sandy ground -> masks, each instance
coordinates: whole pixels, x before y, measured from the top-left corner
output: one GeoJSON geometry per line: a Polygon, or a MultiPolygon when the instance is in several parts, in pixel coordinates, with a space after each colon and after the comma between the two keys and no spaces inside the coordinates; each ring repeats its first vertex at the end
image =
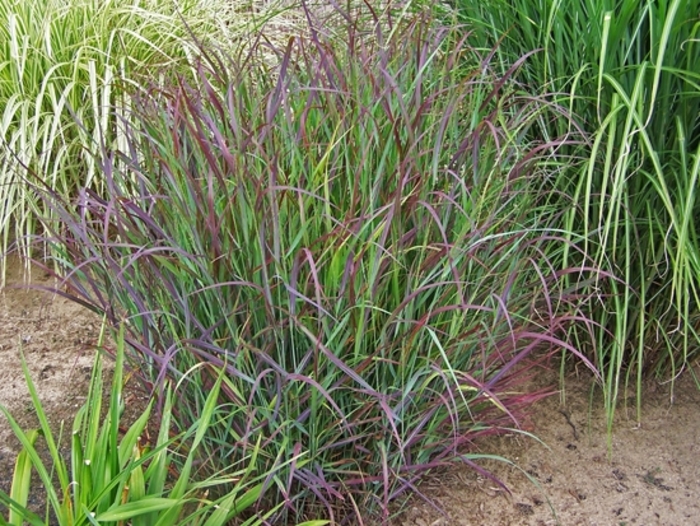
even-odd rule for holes
{"type": "MultiPolygon", "coordinates": [[[[24,430],[37,428],[38,424],[21,367],[20,352],[22,352],[48,418],[54,430],[59,431],[62,421],[66,430],[70,429],[75,412],[83,404],[89,383],[100,324],[100,320],[80,306],[60,298],[55,298],[45,292],[23,288],[23,269],[14,258],[8,266],[7,286],[0,292],[0,403],[8,409],[24,430]]],[[[0,489],[9,492],[16,456],[20,446],[4,416],[0,415],[0,489]]],[[[38,285],[51,285],[50,281],[39,270],[32,273],[33,282],[38,285]]],[[[38,512],[38,505],[44,498],[44,493],[39,490],[31,495],[30,504],[38,512]]],[[[0,504],[0,515],[7,517],[7,510],[0,504]]]]}
{"type": "MultiPolygon", "coordinates": [[[[613,434],[611,456],[608,447],[606,427],[602,412],[590,407],[590,382],[573,379],[567,382],[566,405],[562,405],[558,395],[540,402],[534,408],[533,421],[534,431],[546,445],[515,434],[482,443],[483,453],[494,453],[512,460],[518,467],[494,461],[483,463],[512,490],[510,496],[491,481],[463,468],[456,468],[432,478],[424,486],[426,494],[445,510],[443,515],[423,502],[409,505],[406,515],[396,523],[402,526],[429,526],[465,525],[504,526],[510,525],[615,526],[683,526],[700,525],[700,394],[691,377],[681,379],[675,390],[675,401],[671,404],[668,389],[648,386],[641,424],[637,424],[635,407],[618,411],[613,434]]],[[[600,400],[593,396],[594,407],[600,407],[600,400]]]]}
{"type": "MultiPolygon", "coordinates": [[[[612,456],[608,456],[605,423],[598,409],[599,399],[590,396],[590,381],[569,379],[565,406],[557,395],[535,405],[532,419],[534,431],[546,445],[516,434],[482,442],[479,453],[500,455],[513,461],[518,467],[491,460],[482,464],[507,484],[512,493],[506,493],[488,479],[460,466],[429,478],[421,489],[442,511],[416,498],[394,522],[396,526],[501,525],[662,525],[675,526],[700,525],[700,393],[689,375],[680,379],[671,405],[668,388],[649,383],[645,392],[642,423],[637,424],[633,409],[618,411],[612,445],[612,456]]],[[[0,403],[8,408],[25,428],[37,425],[20,365],[19,350],[23,351],[52,425],[58,428],[62,419],[69,425],[87,390],[100,320],[78,306],[42,292],[11,288],[22,281],[21,268],[12,264],[7,287],[0,296],[0,403]]],[[[5,419],[0,416],[0,489],[8,491],[18,446],[5,419]]],[[[34,283],[46,282],[44,276],[34,273],[34,283]]],[[[0,516],[7,513],[0,505],[0,516]]]]}

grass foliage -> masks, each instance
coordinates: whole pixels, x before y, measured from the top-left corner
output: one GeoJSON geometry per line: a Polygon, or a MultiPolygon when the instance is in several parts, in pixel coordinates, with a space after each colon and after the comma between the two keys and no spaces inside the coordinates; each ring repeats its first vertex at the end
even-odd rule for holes
{"type": "MultiPolygon", "coordinates": [[[[57,524],[61,526],[100,525],[186,525],[223,526],[257,502],[263,489],[263,480],[255,470],[255,448],[225,471],[209,477],[194,477],[194,463],[211,425],[229,418],[216,403],[224,373],[219,373],[197,419],[190,428],[171,438],[170,427],[174,400],[178,398],[179,386],[167,387],[157,435],[153,444],[148,444],[147,437],[153,403],[149,404],[125,432],[121,432],[125,402],[123,397],[124,341],[122,332],[115,353],[116,359],[108,405],[103,408],[103,369],[101,351],[96,354],[87,401],[78,412],[68,437],[54,435],[23,357],[23,368],[40,428],[24,432],[5,407],[0,407],[23,448],[17,459],[10,495],[0,491],[0,504],[8,510],[7,520],[0,514],[0,524],[15,526],[57,524]],[[26,507],[30,496],[40,488],[47,493],[44,518],[26,507]],[[209,494],[228,486],[221,496],[209,498],[209,494]],[[68,441],[69,459],[63,458],[64,441],[68,441]],[[48,449],[48,463],[40,452],[48,449]],[[38,442],[45,442],[45,448],[39,448],[38,442]],[[177,461],[177,476],[172,476],[177,461]]],[[[254,517],[244,523],[251,526],[262,524],[266,517],[254,517]]],[[[305,526],[323,526],[324,522],[318,521],[305,526]]]]}
{"type": "MultiPolygon", "coordinates": [[[[191,42],[190,33],[221,39],[226,34],[216,17],[221,13],[221,3],[186,0],[175,3],[168,0],[138,0],[127,2],[111,0],[3,0],[0,5],[0,246],[3,254],[14,241],[26,255],[31,247],[27,237],[42,232],[42,223],[52,219],[50,211],[31,191],[23,176],[27,167],[65,198],[75,196],[79,187],[88,187],[100,192],[105,187],[93,160],[99,152],[99,140],[116,145],[122,140],[117,125],[128,110],[129,95],[145,81],[169,74],[184,73],[189,67],[189,59],[196,48],[191,42]]],[[[5,278],[5,258],[0,260],[0,277],[5,278]]]]}
{"type": "MultiPolygon", "coordinates": [[[[586,160],[564,169],[552,189],[566,198],[562,206],[574,202],[562,226],[571,233],[571,238],[597,266],[619,277],[604,286],[596,282],[591,289],[602,296],[593,316],[598,328],[589,354],[605,371],[604,390],[611,424],[615,402],[625,379],[636,384],[640,401],[643,374],[658,374],[674,379],[697,354],[700,259],[698,236],[700,205],[695,196],[700,166],[700,49],[700,4],[697,0],[641,1],[520,0],[516,2],[458,0],[453,3],[461,19],[474,26],[474,38],[484,46],[500,40],[498,55],[507,65],[529,50],[540,49],[519,72],[518,79],[535,91],[544,90],[559,94],[559,103],[568,109],[592,141],[571,151],[586,160]]],[[[548,124],[540,134],[558,136],[570,125],[559,122],[548,124]]]]}
{"type": "Polygon", "coordinates": [[[132,348],[131,361],[161,395],[168,379],[181,382],[174,420],[185,430],[196,421],[215,381],[221,383],[218,406],[232,416],[212,424],[201,444],[212,471],[255,454],[255,472],[267,473],[268,505],[283,504],[276,520],[320,512],[335,520],[377,509],[387,521],[390,502],[407,494],[425,471],[458,459],[480,470],[467,447],[477,438],[517,426],[518,411],[539,395],[518,390],[535,366],[563,349],[577,352],[565,339],[570,326],[581,319],[579,291],[565,288],[566,276],[584,269],[554,267],[548,258],[569,246],[564,238],[538,227],[551,213],[540,196],[550,176],[542,167],[554,158],[563,141],[532,141],[530,130],[541,121],[562,119],[560,111],[519,91],[509,72],[502,76],[459,36],[462,29],[437,27],[429,17],[368,13],[364,19],[350,17],[332,38],[321,31],[308,11],[309,38],[290,38],[285,48],[274,48],[279,64],[260,77],[249,74],[271,50],[262,42],[244,56],[231,57],[206,47],[195,84],[184,78],[167,88],[154,87],[134,102],[119,153],[105,150],[100,163],[108,193],[82,190],[75,207],[47,188],[39,191],[65,227],[52,240],[68,294],[125,329],[132,348]]]}
{"type": "MultiPolygon", "coordinates": [[[[49,249],[64,294],[101,314],[129,342],[125,360],[154,392],[163,428],[156,448],[147,452],[133,442],[144,427],[115,442],[119,392],[114,392],[106,428],[99,430],[99,373],[94,376],[90,402],[78,415],[73,439],[74,477],[54,454],[61,492],[48,495],[55,517],[90,509],[104,520],[124,520],[126,480],[144,498],[171,499],[199,506],[188,519],[213,524],[246,500],[248,521],[298,521],[322,514],[334,522],[361,521],[368,509],[388,523],[392,502],[414,492],[424,472],[457,460],[483,472],[470,448],[476,439],[517,427],[520,411],[543,393],[527,392],[523,383],[560,352],[600,372],[610,426],[622,384],[635,382],[640,394],[643,374],[677,375],[697,354],[700,257],[697,188],[700,166],[699,0],[633,1],[517,0],[451,1],[461,26],[442,8],[348,3],[349,8],[297,6],[294,29],[255,33],[235,50],[212,37],[229,30],[210,21],[214,3],[185,2],[176,16],[169,4],[73,1],[69,3],[6,1],[0,9],[2,132],[0,231],[6,248],[14,236],[27,248],[30,238],[49,249]],[[92,442],[106,451],[103,484],[89,494],[89,469],[80,466],[92,442]],[[178,468],[172,491],[158,465],[172,461],[178,468]],[[228,477],[231,485],[208,498],[200,492],[228,477]],[[231,465],[240,467],[240,484],[229,477],[231,465]],[[179,438],[168,437],[171,422],[179,438]]],[[[40,521],[24,509],[30,468],[43,473],[33,446],[39,433],[16,430],[24,445],[11,496],[0,496],[15,520],[40,521]]],[[[148,524],[178,520],[191,509],[149,509],[148,524]]],[[[120,385],[122,350],[119,346],[116,384],[120,385]]]]}

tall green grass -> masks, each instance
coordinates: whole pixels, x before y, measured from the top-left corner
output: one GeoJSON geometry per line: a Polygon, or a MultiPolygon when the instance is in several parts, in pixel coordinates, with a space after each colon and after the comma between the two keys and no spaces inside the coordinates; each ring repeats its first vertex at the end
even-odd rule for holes
{"type": "MultiPolygon", "coordinates": [[[[698,236],[700,205],[696,198],[700,149],[700,2],[695,0],[645,1],[520,0],[515,2],[458,0],[453,3],[460,17],[474,28],[474,41],[487,46],[499,40],[498,55],[505,67],[530,50],[539,50],[519,72],[518,79],[535,92],[545,90],[559,93],[559,103],[567,109],[590,137],[589,145],[570,152],[586,160],[563,171],[551,189],[567,198],[552,203],[569,211],[559,226],[571,232],[571,237],[597,265],[615,274],[620,280],[592,286],[600,295],[600,304],[593,316],[599,327],[590,355],[605,371],[603,387],[610,422],[622,386],[636,384],[639,409],[643,376],[652,374],[672,381],[698,353],[698,282],[700,259],[698,236]]],[[[543,137],[564,133],[571,125],[559,122],[545,125],[539,132],[543,137]]]]}
{"type": "Polygon", "coordinates": [[[307,37],[291,38],[283,49],[259,42],[246,55],[231,57],[205,46],[196,83],[186,80],[142,94],[125,126],[125,147],[116,153],[105,148],[99,163],[107,187],[106,198],[86,187],[73,207],[47,186],[35,189],[65,226],[48,238],[64,277],[60,292],[101,313],[128,333],[131,363],[159,393],[169,378],[183,383],[173,419],[185,429],[195,422],[221,367],[225,369],[219,400],[234,416],[209,430],[203,440],[205,466],[215,471],[256,450],[256,471],[269,474],[262,509],[284,505],[275,520],[324,515],[335,522],[374,513],[388,523],[390,503],[416,490],[422,473],[457,460],[481,470],[470,447],[476,438],[516,427],[519,412],[543,393],[524,392],[520,385],[556,352],[577,350],[566,340],[569,328],[580,320],[581,291],[564,287],[567,274],[597,274],[580,267],[558,268],[547,254],[559,254],[571,243],[542,227],[542,215],[551,213],[542,194],[550,176],[540,159],[556,160],[561,140],[531,141],[531,127],[562,115],[543,101],[521,93],[509,75],[496,75],[488,61],[455,36],[462,29],[437,26],[427,15],[366,12],[348,16],[331,37],[307,10],[307,37]],[[271,49],[279,59],[263,76],[250,74],[266,63],[271,49]]]}
{"type": "MultiPolygon", "coordinates": [[[[22,366],[40,428],[24,431],[5,407],[0,408],[23,447],[18,456],[10,495],[0,491],[0,510],[7,508],[7,521],[0,513],[0,523],[15,526],[57,524],[61,526],[102,525],[187,525],[221,526],[244,514],[260,497],[265,476],[255,471],[254,461],[257,451],[252,449],[247,457],[212,477],[197,476],[195,463],[202,440],[211,424],[231,418],[230,411],[216,405],[223,373],[219,373],[197,419],[189,429],[172,437],[170,424],[179,386],[168,385],[154,443],[150,445],[148,428],[154,429],[151,415],[152,401],[133,423],[124,421],[124,335],[121,331],[114,352],[116,361],[111,380],[109,403],[104,408],[103,362],[102,349],[96,353],[87,400],[77,413],[70,432],[56,434],[50,425],[23,357],[22,366]],[[28,499],[40,488],[46,492],[46,507],[43,517],[27,508],[28,499]],[[173,476],[175,459],[181,458],[179,473],[173,476]],[[40,453],[42,442],[50,460],[45,462],[40,453]],[[219,489],[227,486],[232,488],[226,492],[219,489]],[[69,459],[65,458],[64,450],[69,450],[69,459]],[[129,428],[122,433],[122,425],[129,428]]],[[[263,525],[266,517],[254,517],[244,523],[252,526],[263,525]]],[[[324,521],[315,521],[304,526],[324,526],[324,521]]]]}

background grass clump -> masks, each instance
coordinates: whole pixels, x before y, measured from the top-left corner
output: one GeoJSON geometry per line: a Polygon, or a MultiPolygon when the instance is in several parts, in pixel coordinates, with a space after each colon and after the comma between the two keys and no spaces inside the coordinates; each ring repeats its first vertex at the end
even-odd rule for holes
{"type": "MultiPolygon", "coordinates": [[[[639,405],[644,374],[673,379],[698,355],[698,284],[700,253],[698,234],[700,211],[696,190],[700,168],[700,49],[700,2],[695,0],[645,1],[521,0],[517,2],[457,0],[452,3],[458,18],[474,29],[473,37],[484,47],[500,41],[497,54],[505,69],[527,51],[540,49],[518,72],[517,77],[532,92],[557,92],[559,104],[571,111],[573,119],[591,138],[590,143],[564,147],[583,161],[562,170],[552,186],[553,194],[566,196],[564,202],[553,200],[553,207],[570,210],[560,226],[571,233],[570,239],[601,268],[617,276],[604,286],[594,281],[589,290],[602,298],[593,315],[597,334],[587,354],[605,370],[604,390],[610,425],[615,403],[623,383],[636,383],[639,405]]],[[[542,136],[557,136],[571,128],[571,122],[549,122],[537,132],[542,136]]]]}
{"type": "Polygon", "coordinates": [[[283,503],[276,520],[323,515],[335,521],[372,510],[388,521],[389,503],[408,494],[427,470],[458,460],[480,469],[468,448],[476,438],[517,426],[517,412],[539,396],[521,387],[532,371],[562,349],[577,353],[566,338],[571,326],[582,319],[584,296],[564,278],[592,272],[557,266],[570,242],[543,226],[554,215],[542,193],[556,174],[557,152],[570,139],[534,140],[532,127],[564,117],[546,101],[523,93],[511,74],[496,74],[489,60],[468,45],[460,28],[441,27],[429,16],[369,11],[351,16],[330,37],[307,11],[307,37],[290,38],[285,48],[257,43],[245,55],[231,56],[216,48],[202,47],[196,77],[151,87],[133,101],[118,152],[105,147],[99,165],[107,192],[84,187],[73,206],[46,185],[37,192],[64,226],[47,239],[64,274],[68,295],[99,312],[128,333],[131,364],[158,393],[171,380],[182,381],[172,420],[183,430],[197,420],[219,368],[224,368],[218,403],[233,416],[211,424],[201,443],[205,465],[214,472],[255,452],[255,473],[267,473],[264,508],[283,503]],[[269,63],[270,50],[278,56],[277,65],[262,75],[250,73],[269,63]]]}
{"type": "MultiPolygon", "coordinates": [[[[0,247],[3,254],[16,242],[24,255],[29,255],[28,237],[42,232],[42,223],[52,220],[51,211],[35,198],[23,176],[26,167],[65,198],[74,197],[81,186],[103,192],[103,180],[94,160],[102,140],[109,147],[124,146],[119,124],[127,115],[130,97],[144,82],[153,82],[165,77],[187,74],[196,48],[192,36],[224,45],[244,29],[243,14],[227,10],[228,2],[213,0],[202,1],[138,0],[126,2],[111,0],[3,0],[0,4],[0,201],[0,247]]],[[[5,282],[5,258],[0,258],[0,277],[5,282]]]]}

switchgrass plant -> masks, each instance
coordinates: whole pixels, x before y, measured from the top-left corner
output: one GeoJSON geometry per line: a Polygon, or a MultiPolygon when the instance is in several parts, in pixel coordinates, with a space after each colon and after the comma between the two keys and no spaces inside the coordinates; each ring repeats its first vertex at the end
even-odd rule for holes
{"type": "MultiPolygon", "coordinates": [[[[51,220],[51,214],[28,188],[21,175],[26,166],[65,198],[75,197],[78,187],[88,187],[100,192],[105,188],[93,160],[100,140],[113,147],[120,143],[119,123],[128,109],[129,95],[147,80],[187,73],[195,49],[189,35],[223,44],[243,27],[244,14],[225,10],[229,3],[223,0],[137,0],[126,2],[114,0],[3,0],[0,5],[0,204],[0,249],[4,255],[14,241],[26,255],[31,247],[24,242],[28,236],[42,231],[42,222],[51,220]]],[[[0,260],[0,278],[5,279],[5,261],[0,260]]]]}
{"type": "MultiPolygon", "coordinates": [[[[125,401],[123,396],[124,372],[124,332],[117,341],[109,401],[105,409],[103,399],[103,362],[101,351],[96,352],[87,400],[78,412],[68,436],[55,436],[22,355],[22,366],[40,428],[24,431],[4,406],[0,408],[24,449],[18,454],[10,495],[0,491],[0,502],[6,511],[0,514],[0,524],[18,526],[25,524],[39,526],[48,524],[69,525],[187,525],[224,525],[245,513],[259,498],[263,489],[264,476],[256,472],[256,447],[251,447],[224,471],[209,477],[199,477],[195,462],[210,427],[232,418],[228,410],[216,405],[224,374],[214,372],[216,378],[196,419],[188,429],[174,436],[170,434],[174,400],[178,399],[180,386],[167,387],[155,442],[148,444],[149,427],[153,430],[152,401],[125,432],[121,431],[125,401]],[[27,508],[29,497],[39,489],[46,491],[46,508],[43,517],[27,508]],[[43,441],[48,452],[48,462],[40,453],[37,441],[43,441]],[[69,459],[63,455],[68,441],[69,459]],[[176,458],[178,470],[173,473],[176,458]]],[[[252,515],[244,524],[263,524],[265,517],[252,515]]],[[[306,523],[306,526],[324,526],[322,521],[306,523]]]]}
{"type": "Polygon", "coordinates": [[[373,513],[388,523],[390,503],[416,490],[421,474],[448,463],[463,462],[481,471],[471,446],[476,438],[518,427],[518,413],[541,394],[524,391],[522,383],[556,352],[577,350],[565,340],[571,324],[580,321],[580,292],[562,287],[566,273],[583,273],[585,269],[554,267],[546,256],[567,241],[538,226],[549,209],[542,206],[541,189],[550,175],[537,160],[554,159],[562,141],[530,142],[528,130],[540,120],[562,117],[543,101],[520,93],[510,77],[494,74],[488,60],[454,36],[455,28],[438,27],[429,16],[370,11],[348,16],[345,28],[328,37],[307,13],[309,38],[291,38],[284,48],[274,48],[279,63],[264,75],[251,75],[270,46],[253,46],[249,55],[232,57],[211,48],[203,49],[197,85],[184,79],[168,88],[156,87],[135,103],[125,134],[127,147],[117,155],[106,150],[99,163],[108,189],[105,197],[85,188],[74,207],[48,188],[36,188],[65,227],[48,240],[64,273],[60,292],[105,315],[112,324],[125,327],[131,347],[130,362],[159,393],[170,380],[180,384],[173,420],[185,430],[195,423],[215,381],[220,381],[219,401],[233,416],[207,428],[200,444],[215,470],[255,454],[256,472],[269,474],[261,510],[283,505],[272,522],[322,515],[338,523],[373,513]]]}
{"type": "MultiPolygon", "coordinates": [[[[573,154],[587,160],[562,171],[552,188],[566,199],[552,204],[570,210],[559,226],[571,232],[571,239],[598,265],[619,277],[603,286],[594,282],[591,290],[599,292],[601,301],[593,316],[598,326],[596,341],[589,354],[605,371],[603,387],[610,424],[616,399],[624,385],[636,384],[639,409],[643,375],[652,374],[673,380],[698,353],[698,283],[700,254],[697,231],[700,210],[696,195],[700,149],[700,63],[700,4],[697,0],[641,1],[520,0],[516,2],[457,0],[453,3],[461,20],[467,20],[474,30],[472,37],[483,46],[500,40],[498,54],[505,68],[528,51],[539,49],[517,75],[534,92],[545,90],[559,93],[559,103],[568,108],[591,139],[589,146],[577,146],[573,154]]],[[[542,137],[558,136],[569,123],[552,122],[538,130],[542,137]]]]}

